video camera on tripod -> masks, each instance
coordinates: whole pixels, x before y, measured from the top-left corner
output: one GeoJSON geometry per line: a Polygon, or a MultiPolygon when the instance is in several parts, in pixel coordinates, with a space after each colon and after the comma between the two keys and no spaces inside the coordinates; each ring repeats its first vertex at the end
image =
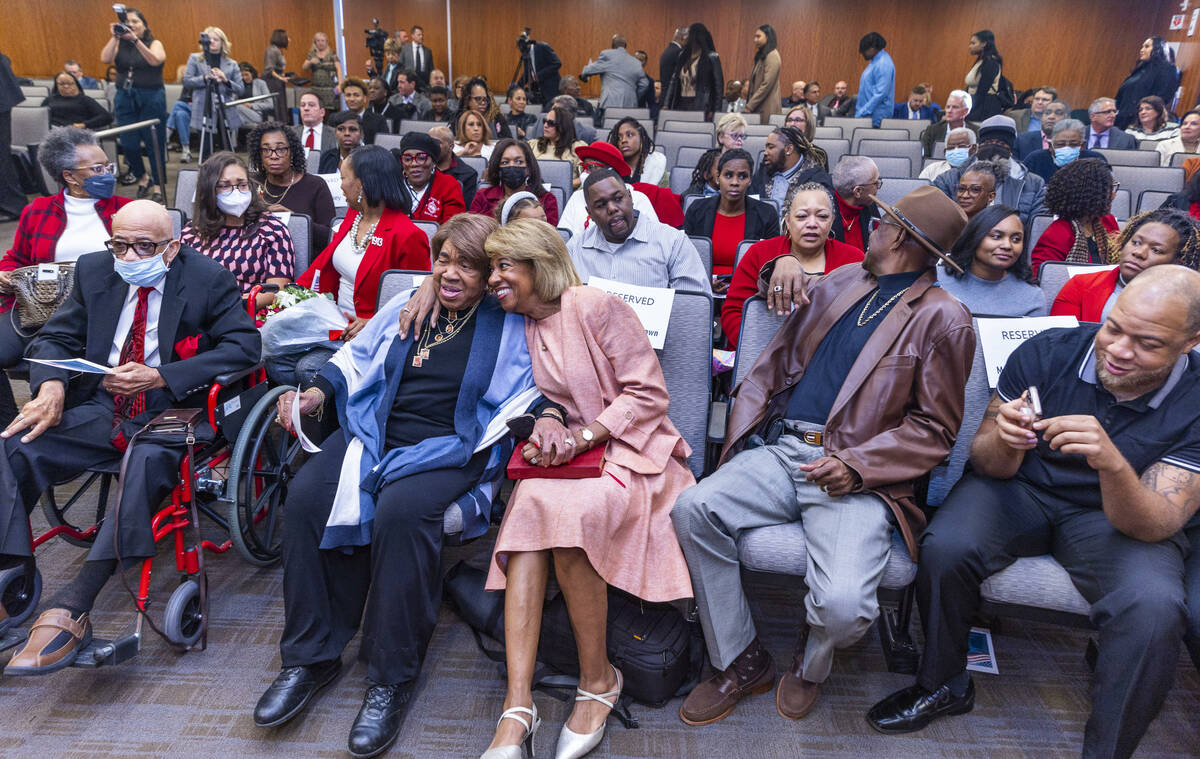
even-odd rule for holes
{"type": "Polygon", "coordinates": [[[373,28],[364,30],[366,38],[366,46],[369,51],[371,57],[374,61],[374,71],[382,71],[384,54],[384,45],[389,36],[387,31],[379,28],[379,22],[378,18],[373,18],[373,28]]]}

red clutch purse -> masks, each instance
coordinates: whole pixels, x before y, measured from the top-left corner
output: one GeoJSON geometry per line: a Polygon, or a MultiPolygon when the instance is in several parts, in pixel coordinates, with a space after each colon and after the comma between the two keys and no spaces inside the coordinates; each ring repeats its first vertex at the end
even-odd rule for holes
{"type": "Polygon", "coordinates": [[[525,441],[519,441],[507,466],[507,476],[514,480],[534,478],[557,479],[574,479],[597,478],[602,475],[605,461],[605,446],[598,446],[574,458],[568,463],[558,466],[544,467],[532,464],[525,460],[520,453],[525,441]]]}

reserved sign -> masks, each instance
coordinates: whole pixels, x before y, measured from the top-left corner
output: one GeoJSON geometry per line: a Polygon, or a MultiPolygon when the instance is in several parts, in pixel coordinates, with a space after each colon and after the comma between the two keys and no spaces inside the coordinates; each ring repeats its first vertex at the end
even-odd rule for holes
{"type": "Polygon", "coordinates": [[[341,177],[339,173],[333,173],[329,174],[318,174],[317,176],[325,181],[332,195],[335,207],[347,207],[348,203],[342,190],[341,183],[341,177]]]}
{"type": "Polygon", "coordinates": [[[978,331],[986,368],[989,388],[997,387],[999,377],[1010,355],[1021,343],[1047,329],[1078,327],[1078,319],[1073,316],[1047,316],[1020,318],[978,318],[978,331]]]}
{"type": "Polygon", "coordinates": [[[675,294],[673,289],[640,286],[592,276],[587,284],[621,298],[632,307],[637,314],[654,349],[661,350],[664,346],[675,294]]]}

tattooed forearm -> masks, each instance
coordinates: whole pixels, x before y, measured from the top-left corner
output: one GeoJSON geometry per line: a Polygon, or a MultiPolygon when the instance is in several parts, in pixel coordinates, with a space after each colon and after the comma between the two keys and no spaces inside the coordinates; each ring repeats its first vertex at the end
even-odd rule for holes
{"type": "Polygon", "coordinates": [[[1200,506],[1200,475],[1184,468],[1158,462],[1147,468],[1140,479],[1145,486],[1160,495],[1173,507],[1171,516],[1180,520],[1180,525],[1192,516],[1200,506]]]}

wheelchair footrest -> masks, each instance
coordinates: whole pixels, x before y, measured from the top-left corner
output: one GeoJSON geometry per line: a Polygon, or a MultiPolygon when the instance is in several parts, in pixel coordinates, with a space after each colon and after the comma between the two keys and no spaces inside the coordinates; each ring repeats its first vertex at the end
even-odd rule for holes
{"type": "Polygon", "coordinates": [[[139,653],[140,647],[140,636],[137,632],[112,640],[94,638],[90,644],[78,653],[72,666],[82,668],[96,668],[102,666],[119,664],[131,659],[139,653]]]}
{"type": "Polygon", "coordinates": [[[28,632],[22,628],[13,628],[6,632],[0,639],[0,651],[8,650],[24,643],[28,636],[28,632]]]}

